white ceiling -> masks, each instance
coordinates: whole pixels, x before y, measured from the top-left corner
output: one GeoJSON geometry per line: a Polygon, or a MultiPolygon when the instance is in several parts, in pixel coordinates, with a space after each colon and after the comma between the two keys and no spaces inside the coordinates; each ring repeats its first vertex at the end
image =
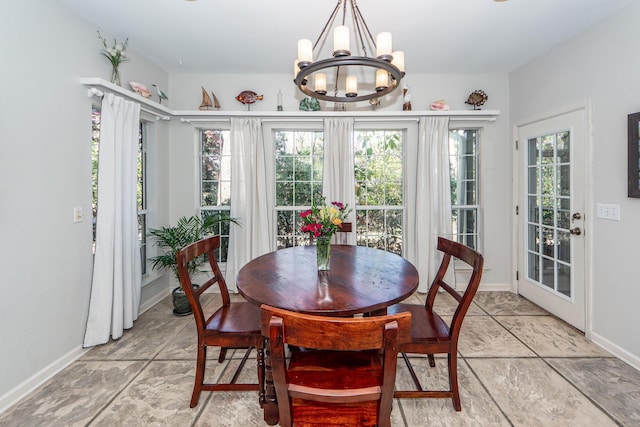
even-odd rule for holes
{"type": "MultiPolygon", "coordinates": [[[[129,39],[130,47],[171,73],[211,73],[278,74],[291,73],[298,38],[316,39],[338,0],[191,0],[58,0],[95,25],[96,29],[119,40],[129,39]]],[[[406,51],[406,73],[507,73],[598,21],[630,0],[511,0],[500,2],[490,0],[360,0],[358,5],[372,33],[387,31],[393,32],[393,49],[406,51]]],[[[102,47],[96,36],[96,48],[102,47]]]]}

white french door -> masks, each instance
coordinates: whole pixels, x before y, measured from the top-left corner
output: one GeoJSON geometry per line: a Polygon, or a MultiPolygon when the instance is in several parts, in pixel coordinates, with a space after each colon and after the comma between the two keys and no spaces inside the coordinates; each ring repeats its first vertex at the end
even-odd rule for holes
{"type": "Polygon", "coordinates": [[[518,293],[581,330],[585,331],[585,261],[586,243],[584,226],[586,185],[585,172],[587,155],[585,134],[586,112],[584,108],[517,127],[518,153],[518,245],[517,265],[518,293]]]}

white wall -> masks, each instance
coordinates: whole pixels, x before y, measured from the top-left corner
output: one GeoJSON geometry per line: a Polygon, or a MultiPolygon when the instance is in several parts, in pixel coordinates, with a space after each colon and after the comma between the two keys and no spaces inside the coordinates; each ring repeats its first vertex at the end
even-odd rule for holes
{"type": "MultiPolygon", "coordinates": [[[[47,0],[32,0],[27,2],[14,1],[3,5],[0,15],[0,50],[3,56],[0,83],[0,296],[2,307],[0,328],[0,411],[45,376],[50,374],[81,353],[89,297],[92,263],[91,239],[91,103],[86,88],[79,84],[79,77],[109,76],[110,65],[99,53],[101,46],[95,27],[74,15],[58,3],[47,0]],[[73,207],[83,207],[85,220],[79,223],[72,223],[73,207]]],[[[166,86],[167,77],[165,73],[130,50],[132,61],[122,66],[122,81],[152,79],[166,86]]],[[[167,211],[165,196],[158,201],[162,210],[167,211]]],[[[166,130],[159,140],[166,150],[166,130]]]]}
{"type": "Polygon", "coordinates": [[[640,2],[635,0],[592,28],[519,69],[510,76],[511,119],[515,122],[521,121],[579,103],[592,102],[593,110],[593,213],[596,203],[620,204],[621,218],[619,222],[593,218],[593,230],[585,230],[593,239],[593,282],[591,299],[592,321],[592,338],[636,366],[640,366],[640,336],[634,329],[640,322],[640,310],[636,307],[640,297],[640,275],[637,270],[640,238],[640,199],[627,198],[627,114],[640,111],[640,57],[638,53],[637,25],[640,20],[640,2]]]}

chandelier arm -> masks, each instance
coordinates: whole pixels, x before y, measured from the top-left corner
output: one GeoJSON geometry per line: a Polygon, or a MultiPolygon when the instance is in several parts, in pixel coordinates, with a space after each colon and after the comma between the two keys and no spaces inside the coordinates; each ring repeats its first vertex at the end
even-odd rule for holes
{"type": "MultiPolygon", "coordinates": [[[[354,11],[353,16],[353,24],[356,31],[356,33],[360,42],[361,48],[363,52],[363,56],[368,57],[367,50],[364,39],[362,33],[362,25],[363,27],[364,25],[366,29],[366,23],[360,23],[360,21],[354,11]]],[[[373,42],[375,48],[375,41],[374,43],[373,42]]]]}
{"type": "Polygon", "coordinates": [[[315,51],[317,46],[324,35],[324,39],[328,38],[328,33],[327,29],[329,28],[331,23],[334,21],[337,14],[339,10],[342,0],[338,0],[338,2],[336,6],[332,12],[329,18],[325,24],[320,34],[316,40],[313,46],[312,50],[315,51]]]}
{"type": "Polygon", "coordinates": [[[362,24],[366,31],[366,33],[371,41],[374,48],[377,48],[376,44],[375,39],[372,34],[368,27],[364,18],[355,0],[353,0],[353,2],[352,7],[354,11],[354,15],[357,14],[357,15],[362,23],[362,24]]]}

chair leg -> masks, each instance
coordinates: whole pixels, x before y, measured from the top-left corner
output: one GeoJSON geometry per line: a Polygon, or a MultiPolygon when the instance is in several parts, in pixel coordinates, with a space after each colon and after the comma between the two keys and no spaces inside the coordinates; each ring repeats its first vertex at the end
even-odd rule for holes
{"type": "Polygon", "coordinates": [[[193,408],[197,406],[202,389],[204,380],[207,347],[203,345],[199,345],[198,348],[196,366],[195,380],[194,387],[190,404],[190,407],[193,408]]]}
{"type": "Polygon", "coordinates": [[[461,405],[459,393],[457,373],[457,352],[455,350],[448,354],[448,363],[449,375],[450,389],[452,393],[452,397],[453,405],[456,411],[461,411],[461,405]]]}
{"type": "Polygon", "coordinates": [[[221,347],[220,350],[218,361],[218,363],[220,363],[224,362],[225,358],[226,358],[227,348],[221,347]]]}
{"type": "Polygon", "coordinates": [[[435,367],[435,359],[433,354],[427,354],[430,367],[435,367]]]}

